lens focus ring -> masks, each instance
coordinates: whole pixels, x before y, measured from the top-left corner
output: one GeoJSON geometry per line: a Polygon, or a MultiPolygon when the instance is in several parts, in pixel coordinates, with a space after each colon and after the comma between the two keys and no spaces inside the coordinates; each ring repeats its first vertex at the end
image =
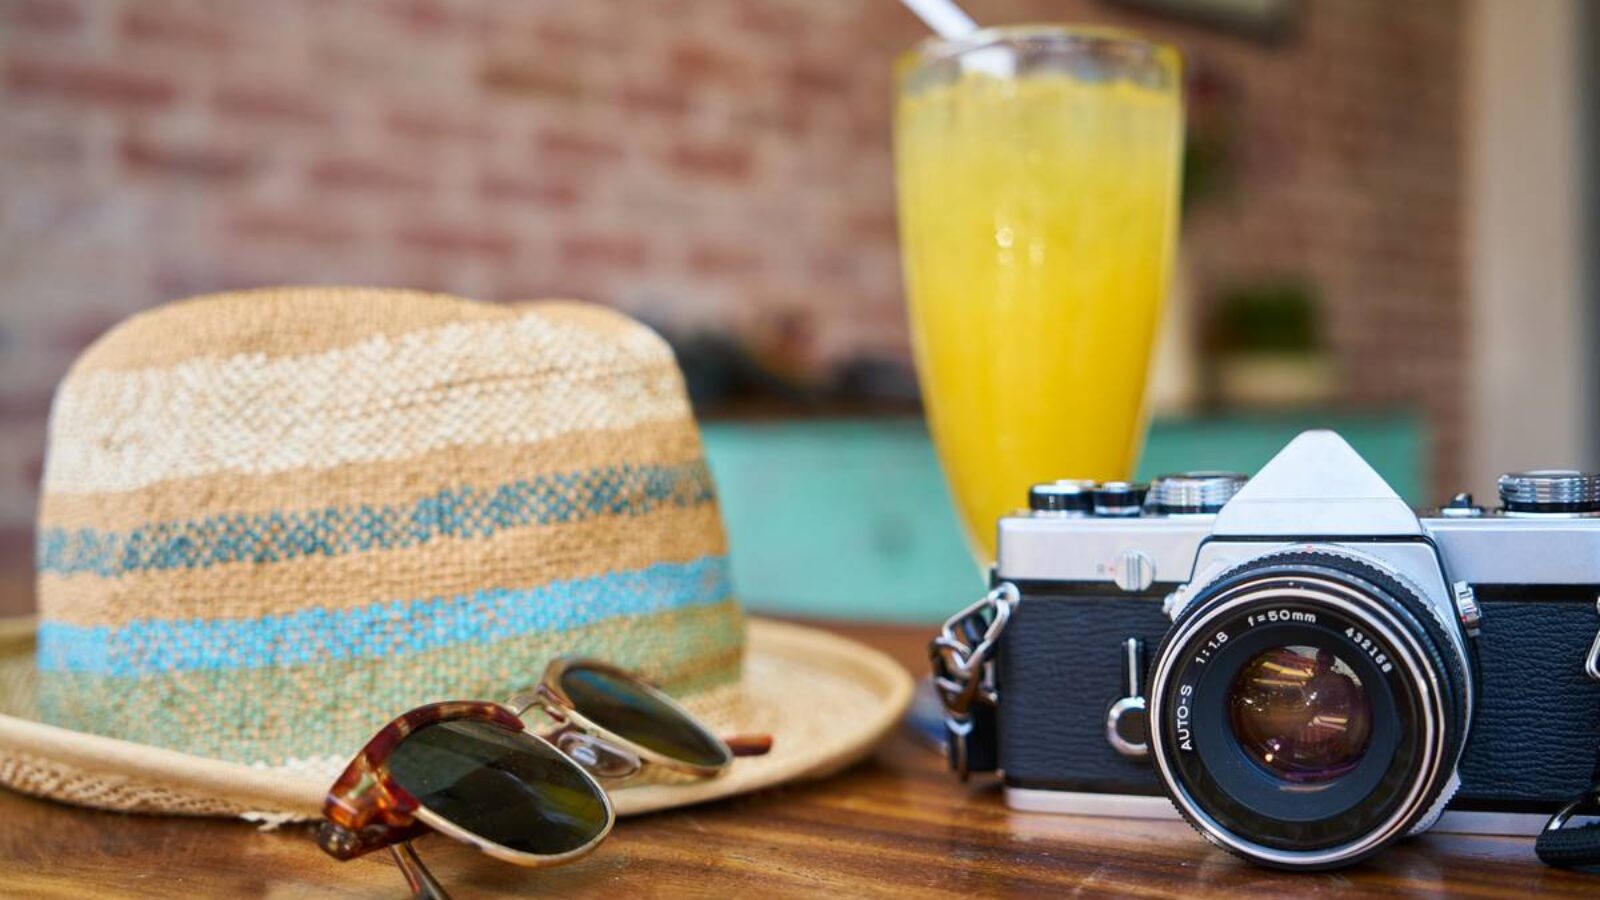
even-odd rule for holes
{"type": "Polygon", "coordinates": [[[1150,690],[1151,751],[1164,787],[1185,818],[1211,841],[1252,861],[1283,868],[1324,869],[1356,862],[1414,828],[1441,804],[1464,739],[1468,713],[1465,662],[1438,619],[1413,589],[1387,571],[1338,550],[1271,554],[1249,561],[1200,589],[1160,648],[1150,690]],[[1290,691],[1298,677],[1305,688],[1317,684],[1346,690],[1345,711],[1365,718],[1343,721],[1316,690],[1290,691]],[[1370,728],[1370,734],[1337,735],[1339,727],[1370,728]],[[1241,710],[1239,703],[1269,705],[1241,710]]]}

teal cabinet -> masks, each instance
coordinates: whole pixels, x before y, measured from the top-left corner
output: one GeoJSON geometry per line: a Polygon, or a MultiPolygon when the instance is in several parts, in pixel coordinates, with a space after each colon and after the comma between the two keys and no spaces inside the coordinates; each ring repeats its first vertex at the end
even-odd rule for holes
{"type": "MultiPolygon", "coordinates": [[[[967,548],[925,428],[919,418],[899,418],[706,423],[703,434],[728,531],[735,589],[752,612],[824,618],[916,622],[935,622],[976,597],[984,581],[967,548]]],[[[1294,435],[1311,427],[1335,427],[1412,503],[1424,502],[1428,475],[1423,432],[1414,416],[1345,414],[1175,419],[1154,422],[1139,469],[1141,480],[1167,471],[1208,468],[1254,472],[1294,435]]]]}

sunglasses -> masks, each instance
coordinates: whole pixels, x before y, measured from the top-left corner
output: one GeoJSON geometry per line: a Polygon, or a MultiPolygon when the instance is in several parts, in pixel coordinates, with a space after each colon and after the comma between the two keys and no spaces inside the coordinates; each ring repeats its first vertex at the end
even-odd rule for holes
{"type": "Polygon", "coordinates": [[[537,686],[504,704],[482,701],[450,701],[419,706],[392,721],[374,736],[329,789],[317,842],[332,857],[346,861],[380,849],[389,849],[417,897],[447,897],[409,842],[431,830],[475,846],[490,856],[521,866],[542,867],[574,861],[592,851],[609,833],[615,821],[614,806],[599,781],[629,778],[649,766],[681,778],[710,778],[724,773],[736,757],[760,755],[771,749],[770,735],[719,738],[657,687],[629,672],[595,660],[566,657],[551,662],[537,686]],[[521,715],[537,707],[555,726],[543,734],[531,732],[521,715]]]}

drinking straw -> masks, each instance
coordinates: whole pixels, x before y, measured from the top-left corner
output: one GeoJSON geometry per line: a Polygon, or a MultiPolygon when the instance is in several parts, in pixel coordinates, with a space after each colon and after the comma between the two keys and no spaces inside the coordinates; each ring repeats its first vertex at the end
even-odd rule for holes
{"type": "MultiPolygon", "coordinates": [[[[977,23],[952,0],[902,0],[903,4],[915,14],[942,39],[949,41],[964,38],[978,31],[977,23]]],[[[997,48],[983,47],[963,56],[961,64],[965,71],[982,73],[1001,78],[1010,78],[1014,72],[1014,60],[1009,54],[997,48]]]]}
{"type": "Polygon", "coordinates": [[[901,0],[904,4],[941,38],[951,40],[966,36],[977,30],[978,26],[974,20],[952,0],[901,0]]]}

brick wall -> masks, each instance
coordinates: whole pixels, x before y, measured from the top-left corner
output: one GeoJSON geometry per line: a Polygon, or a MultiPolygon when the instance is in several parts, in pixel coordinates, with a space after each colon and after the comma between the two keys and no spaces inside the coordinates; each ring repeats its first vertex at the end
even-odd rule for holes
{"type": "MultiPolygon", "coordinates": [[[[271,282],[352,282],[416,286],[499,300],[563,294],[597,299],[685,327],[718,327],[755,342],[804,321],[804,362],[819,369],[856,354],[905,358],[889,152],[890,59],[922,32],[893,0],[389,0],[385,2],[93,0],[0,0],[0,559],[25,560],[49,391],[79,347],[126,314],[186,294],[271,282]]],[[[968,6],[984,22],[1082,18],[1128,24],[1174,41],[1237,87],[1241,169],[1235,191],[1190,218],[1186,249],[1200,293],[1242,277],[1286,271],[1313,273],[1329,298],[1328,325],[1354,403],[1419,404],[1437,436],[1440,485],[1456,480],[1463,421],[1464,304],[1460,252],[1462,11],[1455,2],[1309,1],[1296,36],[1278,47],[1120,10],[1096,0],[972,0],[968,6]]]]}

